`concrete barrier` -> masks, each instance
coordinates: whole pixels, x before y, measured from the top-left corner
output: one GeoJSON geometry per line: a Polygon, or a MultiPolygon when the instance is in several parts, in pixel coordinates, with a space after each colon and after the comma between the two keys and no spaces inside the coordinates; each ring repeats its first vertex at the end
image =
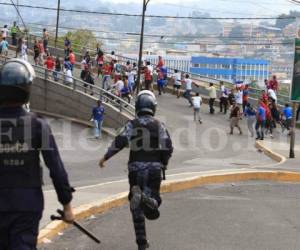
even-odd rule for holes
{"type": "MultiPolygon", "coordinates": [[[[79,92],[75,91],[70,87],[50,80],[46,80],[39,77],[35,79],[30,100],[30,105],[32,109],[43,111],[59,115],[70,117],[81,120],[86,121],[90,120],[92,109],[92,107],[96,105],[97,98],[84,93],[79,92]]],[[[117,129],[123,126],[128,120],[132,119],[132,117],[109,104],[105,103],[104,102],[105,112],[104,126],[110,128],[117,129]]]]}

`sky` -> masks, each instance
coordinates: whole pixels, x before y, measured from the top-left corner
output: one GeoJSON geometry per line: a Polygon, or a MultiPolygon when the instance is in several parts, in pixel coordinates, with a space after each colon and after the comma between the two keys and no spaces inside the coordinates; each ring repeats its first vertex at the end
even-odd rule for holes
{"type": "MultiPolygon", "coordinates": [[[[179,15],[181,11],[190,9],[190,11],[194,10],[198,10],[203,12],[207,12],[214,16],[228,16],[232,15],[239,16],[245,15],[252,16],[274,16],[283,13],[287,13],[291,10],[300,10],[300,5],[293,4],[287,0],[212,0],[214,1],[208,0],[150,0],[149,5],[149,9],[151,12],[151,4],[165,4],[169,6],[177,6],[179,15]]],[[[130,0],[125,2],[131,2],[137,4],[142,3],[142,0],[130,0]]],[[[124,3],[124,0],[109,0],[109,2],[120,3],[124,3]]]]}

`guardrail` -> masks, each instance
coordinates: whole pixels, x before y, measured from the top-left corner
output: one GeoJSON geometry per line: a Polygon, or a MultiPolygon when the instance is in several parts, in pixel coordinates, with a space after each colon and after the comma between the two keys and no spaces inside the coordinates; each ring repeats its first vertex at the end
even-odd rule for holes
{"type": "MultiPolygon", "coordinates": [[[[232,88],[234,87],[232,83],[227,81],[221,80],[216,79],[197,74],[192,73],[179,70],[177,71],[183,74],[189,74],[191,79],[198,82],[202,82],[205,84],[212,83],[220,86],[220,82],[223,82],[227,88],[232,88]]],[[[262,89],[255,88],[251,87],[249,87],[250,97],[254,99],[258,99],[260,98],[262,89]]],[[[289,96],[278,94],[277,93],[278,103],[283,105],[284,104],[288,102],[290,102],[290,100],[289,96]]],[[[137,59],[133,58],[125,57],[121,55],[115,54],[119,58],[117,59],[123,63],[125,63],[128,61],[132,63],[134,62],[137,63],[137,59]]],[[[64,44],[58,40],[58,44],[62,47],[53,48],[55,47],[48,46],[51,52],[52,51],[56,51],[62,53],[60,54],[64,53],[64,48],[63,50],[64,44]]],[[[42,37],[36,35],[28,34],[27,37],[28,38],[28,42],[32,45],[36,39],[42,39],[42,37]]],[[[78,44],[72,44],[73,47],[74,45],[77,49],[80,48],[84,48],[88,51],[93,52],[96,54],[96,50],[91,48],[86,47],[78,44]]],[[[168,68],[168,76],[170,76],[174,73],[176,69],[172,68],[168,68]]],[[[82,59],[83,55],[76,53],[76,57],[82,59]]],[[[104,51],[104,55],[109,55],[109,53],[104,51]]],[[[91,57],[92,60],[95,66],[95,63],[94,58],[91,57]]],[[[52,54],[56,54],[58,53],[54,53],[52,54]]]]}
{"type": "MultiPolygon", "coordinates": [[[[54,71],[50,71],[43,67],[35,65],[32,65],[34,68],[37,76],[45,80],[59,83],[71,88],[75,91],[86,94],[90,92],[94,94],[92,95],[98,98],[104,102],[112,105],[117,108],[121,112],[125,112],[134,117],[135,115],[135,107],[121,98],[106,90],[94,85],[90,84],[79,79],[74,77],[70,77],[63,73],[54,71]],[[53,73],[58,76],[54,79],[53,73]]],[[[0,56],[0,64],[3,65],[3,63],[12,58],[9,57],[0,56]]]]}

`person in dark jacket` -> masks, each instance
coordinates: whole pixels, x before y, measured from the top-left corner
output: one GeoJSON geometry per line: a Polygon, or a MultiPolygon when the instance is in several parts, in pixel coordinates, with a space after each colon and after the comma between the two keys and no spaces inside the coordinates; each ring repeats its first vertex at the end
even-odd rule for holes
{"type": "Polygon", "coordinates": [[[94,79],[91,72],[89,71],[91,70],[87,70],[87,71],[84,77],[84,81],[89,84],[84,84],[85,89],[84,90],[86,94],[87,90],[88,85],[89,86],[91,91],[91,94],[89,95],[94,95],[93,89],[93,85],[95,85],[94,79]]]}
{"type": "Polygon", "coordinates": [[[2,68],[0,74],[0,250],[7,250],[13,249],[20,250],[36,250],[39,224],[44,206],[44,202],[42,188],[42,173],[39,155],[42,154],[45,163],[49,170],[59,201],[62,205],[64,210],[64,220],[71,223],[74,219],[71,205],[72,195],[72,190],[53,135],[49,126],[45,120],[35,114],[28,112],[21,107],[28,102],[29,98],[31,85],[35,76],[34,70],[30,64],[20,59],[12,59],[5,63],[2,68]]]}
{"type": "Polygon", "coordinates": [[[137,118],[128,122],[122,132],[117,136],[105,155],[101,160],[99,164],[101,168],[105,167],[104,163],[128,145],[130,148],[130,153],[128,166],[129,172],[130,195],[129,193],[130,206],[136,235],[136,241],[139,250],[143,250],[149,247],[146,235],[145,224],[145,217],[150,220],[158,219],[160,214],[158,209],[162,201],[160,196],[161,174],[162,169],[165,169],[173,152],[172,142],[168,132],[163,123],[154,118],[157,104],[156,98],[152,92],[148,90],[144,90],[138,94],[136,102],[136,110],[137,118]]]}

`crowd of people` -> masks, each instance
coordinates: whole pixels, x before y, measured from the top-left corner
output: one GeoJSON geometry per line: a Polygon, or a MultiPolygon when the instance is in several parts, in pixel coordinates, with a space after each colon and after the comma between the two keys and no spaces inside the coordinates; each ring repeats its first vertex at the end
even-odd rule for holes
{"type": "MultiPolygon", "coordinates": [[[[226,114],[229,105],[230,113],[230,134],[233,134],[234,128],[237,128],[240,134],[243,134],[240,124],[240,121],[244,118],[246,119],[249,132],[252,137],[254,137],[256,131],[256,140],[264,140],[266,134],[269,134],[272,139],[274,130],[279,126],[283,132],[287,130],[289,136],[292,124],[293,109],[287,102],[283,108],[279,108],[278,103],[277,94],[279,89],[279,85],[275,75],[273,76],[271,81],[265,80],[265,90],[262,90],[258,99],[257,105],[252,105],[249,99],[250,90],[248,85],[241,82],[237,82],[234,88],[229,89],[225,87],[224,83],[221,82],[220,89],[220,113],[226,114]]],[[[298,111],[300,108],[299,104],[298,111]]]]}
{"type": "Polygon", "coordinates": [[[15,21],[10,29],[9,29],[8,25],[4,25],[2,29],[1,28],[0,39],[0,55],[8,56],[8,47],[9,46],[8,41],[9,33],[11,36],[12,45],[17,46],[17,35],[21,33],[19,28],[16,23],[15,21]]]}
{"type": "MultiPolygon", "coordinates": [[[[282,129],[282,131],[291,129],[292,108],[287,104],[280,110],[277,103],[277,96],[279,89],[279,84],[275,75],[274,75],[271,80],[265,79],[265,88],[260,94],[259,101],[256,108],[249,102],[249,98],[250,90],[248,85],[238,81],[235,84],[234,88],[228,87],[222,82],[218,88],[212,83],[206,88],[209,99],[209,112],[211,115],[215,114],[215,103],[218,98],[219,102],[220,113],[226,114],[230,111],[229,117],[230,121],[230,134],[233,134],[234,128],[238,129],[240,134],[242,134],[242,130],[240,126],[240,121],[244,118],[246,119],[249,131],[253,138],[256,130],[257,139],[264,139],[265,134],[269,134],[273,138],[273,131],[279,125],[282,129]]],[[[98,43],[95,52],[93,55],[89,51],[85,51],[81,63],[81,70],[80,77],[86,84],[83,86],[86,93],[90,89],[90,95],[94,95],[93,86],[97,83],[104,89],[125,100],[130,103],[137,87],[137,83],[138,67],[136,63],[129,61],[124,64],[120,61],[113,50],[110,55],[105,55],[98,43]]],[[[191,79],[189,74],[184,74],[176,69],[169,79],[168,76],[168,71],[163,59],[160,55],[157,64],[153,65],[148,61],[144,61],[141,66],[141,89],[154,91],[154,84],[156,86],[159,96],[165,93],[165,88],[169,83],[173,84],[173,93],[180,99],[182,86],[184,85],[183,96],[194,109],[194,120],[202,123],[200,116],[200,107],[202,104],[202,98],[196,93],[193,97],[193,86],[199,86],[191,79]]],[[[35,40],[33,48],[33,58],[36,65],[45,66],[48,72],[48,78],[51,78],[51,73],[54,80],[58,81],[61,75],[63,75],[65,84],[72,84],[74,68],[76,63],[76,56],[72,48],[72,43],[67,36],[64,41],[64,57],[62,61],[60,57],[53,57],[50,53],[48,48],[49,40],[49,34],[47,29],[43,29],[43,34],[41,38],[35,40]]],[[[7,38],[10,31],[12,38],[12,45],[16,45],[16,56],[28,62],[28,52],[27,41],[21,37],[16,37],[19,30],[15,22],[9,32],[8,25],[3,26],[1,33],[2,40],[0,44],[0,48],[1,54],[7,55],[8,46],[7,38]]],[[[300,109],[300,104],[297,110],[297,120],[299,119],[300,109]]]]}

